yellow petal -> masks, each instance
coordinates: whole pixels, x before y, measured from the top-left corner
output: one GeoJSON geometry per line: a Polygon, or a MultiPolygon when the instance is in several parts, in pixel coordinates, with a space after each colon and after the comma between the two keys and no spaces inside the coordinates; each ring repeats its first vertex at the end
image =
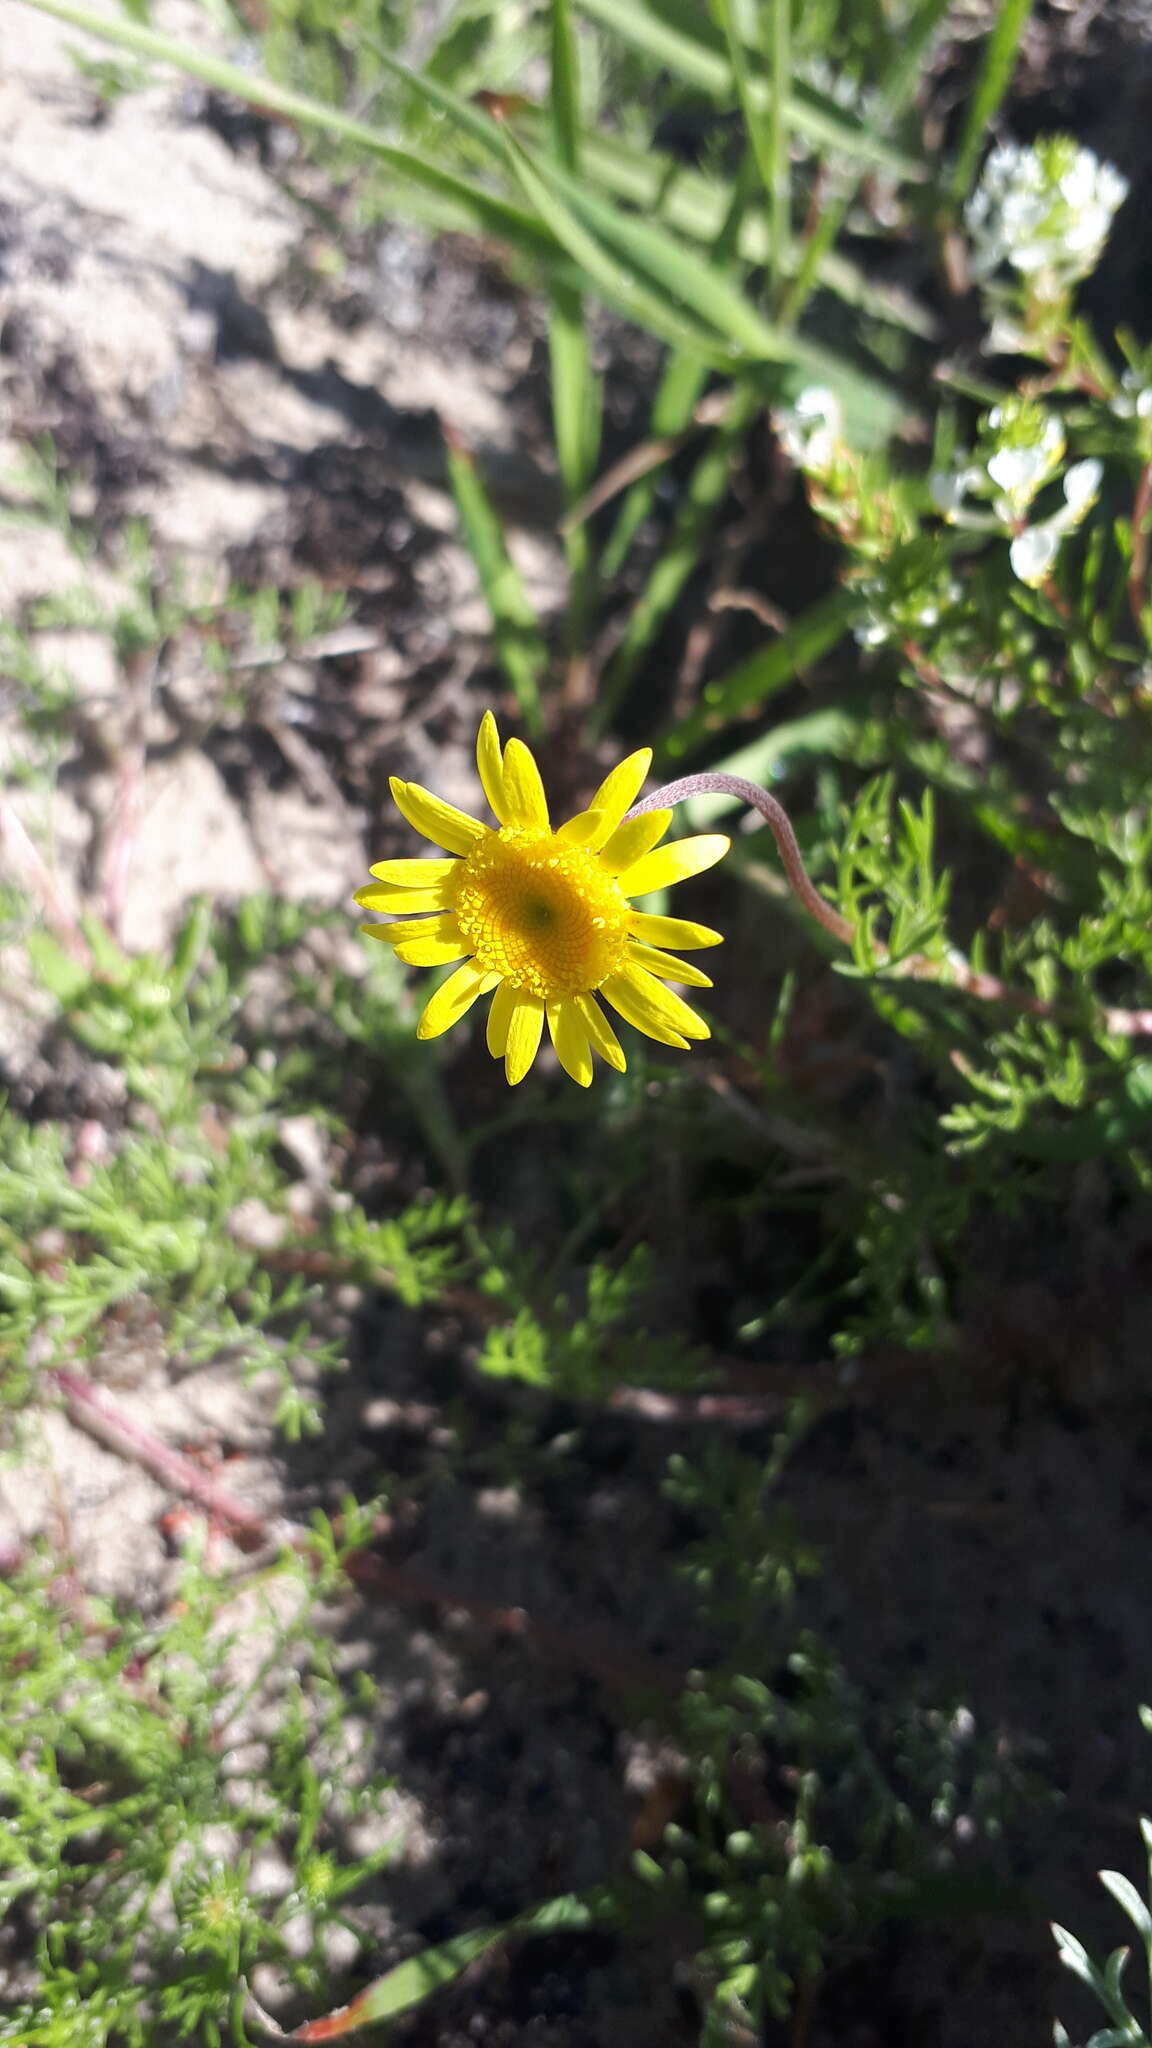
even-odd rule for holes
{"type": "Polygon", "coordinates": [[[503,768],[503,793],[505,808],[505,821],[510,825],[532,830],[545,831],[549,830],[549,814],[542,782],[536,762],[528,748],[517,739],[511,739],[505,748],[503,768]]]}
{"type": "Polygon", "coordinates": [[[592,1046],[609,1065],[619,1072],[626,1071],[626,1057],[617,1037],[594,996],[581,992],[574,1000],[584,1020],[592,1046]]]}
{"type": "Polygon", "coordinates": [[[705,870],[720,860],[729,849],[730,841],[726,836],[712,834],[693,837],[674,842],[649,853],[618,876],[619,885],[627,897],[645,895],[705,870]]]}
{"type": "Polygon", "coordinates": [[[417,1025],[417,1038],[424,1040],[436,1037],[447,1031],[464,1016],[480,994],[488,977],[473,961],[467,961],[459,967],[432,996],[417,1025]]]}
{"type": "Polygon", "coordinates": [[[462,958],[469,950],[461,935],[453,912],[436,917],[416,918],[387,925],[383,929],[388,940],[395,948],[398,957],[407,964],[426,967],[445,964],[462,958]]]}
{"type": "Polygon", "coordinates": [[[501,823],[506,823],[502,754],[495,720],[491,710],[486,710],[482,719],[477,737],[476,754],[477,768],[484,793],[493,812],[501,823]]]}
{"type": "Polygon", "coordinates": [[[596,810],[587,810],[577,814],[556,830],[555,838],[565,845],[588,847],[603,844],[604,834],[603,814],[596,810]]]}
{"type": "Polygon", "coordinates": [[[490,829],[416,784],[404,782],[394,777],[389,779],[391,792],[398,809],[415,830],[436,844],[456,854],[466,854],[490,829]]]}
{"type": "Polygon", "coordinates": [[[629,929],[632,935],[643,943],[659,947],[677,947],[683,951],[709,947],[723,942],[723,935],[706,926],[687,920],[635,912],[630,917],[629,929]]]}
{"type": "Polygon", "coordinates": [[[567,1074],[582,1087],[589,1087],[594,1073],[587,1026],[573,999],[547,1005],[547,1017],[551,1039],[561,1065],[567,1074]]]}
{"type": "Polygon", "coordinates": [[[607,873],[616,875],[632,866],[652,849],[663,836],[671,821],[671,809],[661,809],[629,820],[618,826],[603,846],[600,855],[600,863],[607,873]]]}
{"type": "Polygon", "coordinates": [[[652,1009],[642,1003],[627,976],[621,973],[603,984],[599,992],[626,1020],[646,1035],[681,1050],[688,1050],[689,1042],[681,1034],[665,1024],[652,1009]]]}
{"type": "Polygon", "coordinates": [[[505,1054],[505,1071],[509,1085],[515,1086],[523,1079],[532,1065],[539,1047],[544,1022],[544,1003],[535,998],[518,995],[511,1018],[505,1054]]]}
{"type": "Polygon", "coordinates": [[[392,942],[398,959],[407,965],[426,968],[449,964],[467,955],[468,948],[458,939],[454,941],[428,937],[404,942],[392,942]]]}
{"type": "Polygon", "coordinates": [[[600,810],[605,816],[605,838],[614,831],[638,796],[651,766],[652,752],[651,748],[643,748],[626,757],[607,776],[592,798],[588,808],[600,810]]]}
{"type": "Polygon", "coordinates": [[[449,900],[444,885],[427,889],[411,889],[397,888],[378,883],[368,885],[354,894],[354,900],[360,907],[381,913],[421,912],[438,911],[447,909],[449,900]]]}
{"type": "Polygon", "coordinates": [[[405,859],[382,862],[370,867],[369,873],[382,883],[391,887],[424,889],[442,885],[460,872],[460,865],[456,859],[433,860],[417,859],[405,859]]]}
{"type": "Polygon", "coordinates": [[[382,929],[390,944],[398,944],[424,938],[459,939],[460,935],[455,912],[441,910],[438,915],[412,918],[389,923],[382,929]]]}
{"type": "Polygon", "coordinates": [[[604,981],[601,991],[621,1014],[638,1029],[664,1042],[683,1045],[689,1039],[710,1037],[709,1027],[689,1005],[640,967],[630,967],[604,981]]]}
{"type": "Polygon", "coordinates": [[[629,960],[652,974],[688,986],[707,988],[714,986],[711,979],[698,968],[661,949],[653,948],[633,941],[629,948],[629,960]]]}
{"type": "Polygon", "coordinates": [[[506,1051],[509,1031],[517,1001],[516,991],[507,982],[501,982],[494,994],[487,1021],[486,1038],[488,1049],[494,1058],[503,1058],[506,1051]]]}

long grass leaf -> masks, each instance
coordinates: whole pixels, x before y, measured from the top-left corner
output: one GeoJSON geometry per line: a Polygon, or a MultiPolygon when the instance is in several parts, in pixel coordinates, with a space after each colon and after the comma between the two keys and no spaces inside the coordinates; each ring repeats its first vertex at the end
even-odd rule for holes
{"type": "Polygon", "coordinates": [[[774,272],[777,281],[783,280],[790,266],[791,216],[791,136],[792,0],[770,0],[769,35],[766,53],[769,63],[771,154],[772,173],[770,186],[774,272]]]}
{"type": "Polygon", "coordinates": [[[510,164],[527,197],[550,232],[606,300],[661,339],[692,350],[723,367],[732,367],[731,351],[725,349],[714,332],[683,317],[669,305],[666,295],[655,294],[642,285],[574,214],[557,193],[554,181],[509,134],[504,139],[510,164]]]}
{"type": "MultiPolygon", "coordinates": [[[[556,283],[552,284],[549,335],[553,423],[558,462],[569,508],[578,501],[592,477],[599,448],[601,412],[600,388],[592,367],[583,300],[578,290],[556,283]]],[[[550,0],[551,93],[550,98],[552,145],[557,164],[573,177],[579,173],[582,146],[579,60],[569,0],[550,0]]],[[[590,534],[582,524],[564,530],[564,543],[569,575],[569,597],[566,613],[567,650],[573,655],[583,652],[593,600],[594,562],[590,534]]]]}
{"type": "MultiPolygon", "coordinates": [[[[737,94],[732,69],[721,43],[705,40],[709,26],[701,8],[697,33],[690,35],[661,16],[646,0],[630,0],[626,7],[617,0],[575,0],[579,10],[659,67],[720,105],[730,107],[737,94]]],[[[815,88],[794,81],[788,96],[788,121],[813,144],[915,181],[927,176],[925,164],[888,141],[884,134],[856,119],[815,88]]],[[[754,101],[767,106],[767,85],[756,77],[751,86],[754,101]]]]}
{"type": "MultiPolygon", "coordinates": [[[[714,0],[714,5],[725,34],[729,61],[748,144],[766,194],[773,197],[775,166],[768,120],[769,109],[753,100],[751,73],[747,53],[733,21],[732,0],[714,0]]],[[[773,261],[777,255],[773,234],[773,261]]]]}
{"type": "Polygon", "coordinates": [[[406,1960],[370,1984],[346,2006],[286,2033],[256,2007],[257,2015],[267,2031],[283,2041],[312,2044],[343,2039],[368,2026],[392,2020],[416,2008],[441,1989],[455,1981],[470,1964],[502,1941],[534,1935],[584,1931],[598,1918],[606,1917],[602,1908],[573,1894],[542,1902],[503,1926],[466,1932],[406,1960]]]}
{"type": "Polygon", "coordinates": [[[558,461],[568,506],[574,504],[585,490],[595,465],[599,439],[599,389],[592,369],[581,297],[566,287],[558,285],[553,288],[549,336],[552,379],[553,421],[558,461]]]}
{"type": "Polygon", "coordinates": [[[958,151],[949,184],[950,197],[955,206],[960,206],[967,197],[989,128],[996,116],[1013,77],[1019,47],[1033,7],[1033,0],[1001,0],[986,43],[980,72],[974,90],[968,99],[958,151]]]}
{"type": "Polygon", "coordinates": [[[570,175],[578,172],[581,131],[579,70],[570,0],[551,0],[550,15],[551,95],[550,102],[554,149],[557,161],[570,175]]]}
{"type": "MultiPolygon", "coordinates": [[[[657,469],[669,458],[693,423],[706,379],[703,367],[679,351],[670,352],[649,417],[649,443],[667,447],[667,454],[630,488],[605,548],[601,567],[605,579],[618,574],[633,540],[653,504],[657,487],[657,469]]],[[[710,258],[716,266],[729,264],[738,246],[740,232],[755,183],[755,171],[747,151],[726,194],[727,203],[710,236],[710,258]]]]}
{"type": "Polygon", "coordinates": [[[471,454],[455,434],[445,431],[447,471],[468,549],[474,562],[493,625],[494,645],[531,734],[538,735],[543,724],[539,684],[548,658],[535,614],[509,551],[502,528],[471,454]]]}
{"type": "MultiPolygon", "coordinates": [[[[733,186],[676,161],[664,152],[638,147],[606,133],[587,133],[582,139],[581,158],[584,177],[614,198],[624,200],[646,216],[658,217],[667,228],[712,248],[722,231],[733,201],[733,186]]],[[[879,283],[838,251],[825,255],[819,281],[850,305],[883,322],[927,338],[935,337],[939,326],[931,313],[903,290],[879,283]]],[[[759,267],[767,263],[770,253],[770,232],[762,209],[748,208],[742,214],[735,248],[742,261],[759,267]]],[[[522,118],[529,136],[542,132],[539,117],[526,113],[522,118]]]]}
{"type": "MultiPolygon", "coordinates": [[[[921,76],[924,56],[952,0],[920,0],[920,5],[896,45],[894,55],[879,88],[873,126],[884,132],[897,120],[911,100],[921,76]]],[[[859,182],[858,177],[840,179],[839,188],[828,202],[805,248],[780,317],[798,321],[820,274],[825,259],[840,231],[859,182]]]]}
{"type": "MultiPolygon", "coordinates": [[[[854,417],[862,413],[891,427],[901,408],[894,392],[830,351],[765,319],[720,267],[688,249],[659,226],[621,211],[550,167],[533,166],[520,146],[511,143],[519,167],[534,170],[537,189],[542,182],[549,188],[553,206],[560,203],[587,239],[594,241],[600,266],[626,266],[630,285],[661,306],[665,320],[689,318],[705,333],[710,326],[716,333],[714,345],[747,368],[754,363],[794,365],[804,378],[834,384],[854,417]]],[[[554,212],[543,216],[560,238],[554,212]]]]}
{"type": "MultiPolygon", "coordinates": [[[[554,425],[558,460],[569,506],[585,491],[594,468],[599,447],[600,413],[598,385],[592,370],[581,294],[563,286],[553,289],[553,316],[550,333],[554,425]]],[[[569,0],[551,0],[551,129],[556,162],[569,175],[577,176],[582,153],[579,64],[569,0]]]]}
{"type": "Polygon", "coordinates": [[[844,635],[859,612],[860,600],[856,594],[840,588],[813,606],[775,641],[751,655],[721,677],[704,685],[699,708],[679,723],[660,745],[660,761],[670,763],[689,753],[713,730],[719,730],[736,715],[757,709],[818,660],[844,635]]]}
{"type": "Polygon", "coordinates": [[[596,707],[596,726],[602,730],[610,721],[690,575],[700,561],[706,539],[728,488],[734,448],[742,441],[761,401],[747,384],[735,392],[726,417],[697,462],[680,501],[667,543],[632,611],[625,635],[604,677],[596,707]]]}

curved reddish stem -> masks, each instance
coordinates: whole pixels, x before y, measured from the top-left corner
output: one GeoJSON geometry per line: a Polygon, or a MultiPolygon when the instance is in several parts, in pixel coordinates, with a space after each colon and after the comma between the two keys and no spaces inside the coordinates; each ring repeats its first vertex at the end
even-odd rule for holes
{"type": "Polygon", "coordinates": [[[675,780],[638,801],[627,815],[631,817],[664,808],[703,793],[729,794],[757,811],[766,821],[773,834],[791,891],[807,912],[837,938],[850,946],[854,927],[826,901],[813,884],[805,868],[793,826],[783,806],[770,793],[745,778],[725,773],[704,771],[675,780]]]}
{"type": "MultiPolygon", "coordinates": [[[[707,793],[729,794],[760,813],[772,831],[791,890],[804,909],[836,938],[851,946],[854,926],[823,898],[806,872],[794,829],[782,804],[767,791],[745,778],[717,771],[705,771],[680,778],[641,798],[626,815],[632,818],[707,793]]],[[[963,955],[951,948],[943,964],[918,954],[902,961],[903,972],[916,979],[943,981],[949,973],[953,985],[982,1000],[998,1001],[1040,1017],[1056,1016],[1056,1007],[1028,991],[1014,989],[994,976],[974,968],[963,955]]],[[[1133,1010],[1105,1007],[1098,1013],[1106,1031],[1119,1036],[1152,1036],[1152,1010],[1133,1010]]],[[[885,958],[885,948],[878,946],[879,958],[885,958]]]]}

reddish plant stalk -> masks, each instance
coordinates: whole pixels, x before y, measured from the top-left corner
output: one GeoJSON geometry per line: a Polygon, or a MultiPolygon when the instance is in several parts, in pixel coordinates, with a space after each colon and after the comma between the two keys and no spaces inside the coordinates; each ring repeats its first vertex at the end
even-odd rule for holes
{"type": "Polygon", "coordinates": [[[852,944],[853,926],[823,898],[807,874],[793,826],[783,806],[770,793],[745,778],[724,773],[707,771],[679,778],[638,801],[627,815],[632,817],[671,806],[700,794],[717,793],[733,796],[763,816],[773,834],[790,888],[806,911],[843,943],[852,944]]]}
{"type": "MultiPolygon", "coordinates": [[[[768,791],[744,778],[717,771],[704,771],[676,779],[640,799],[626,815],[633,817],[671,806],[704,793],[731,795],[759,813],[772,830],[788,884],[801,906],[836,938],[851,946],[855,934],[852,924],[829,904],[812,883],[804,865],[794,828],[782,804],[768,791]]],[[[900,964],[909,978],[944,982],[980,999],[1000,1002],[1033,1015],[1054,1018],[1058,1008],[1025,990],[1014,989],[993,975],[975,969],[962,953],[950,948],[944,963],[914,954],[900,964]]],[[[1130,1010],[1101,1005],[1098,1018],[1106,1031],[1116,1036],[1152,1036],[1152,1009],[1130,1010]]],[[[1152,493],[1152,466],[1148,467],[1149,485],[1152,493]]],[[[877,949],[883,959],[884,947],[877,949]]]]}

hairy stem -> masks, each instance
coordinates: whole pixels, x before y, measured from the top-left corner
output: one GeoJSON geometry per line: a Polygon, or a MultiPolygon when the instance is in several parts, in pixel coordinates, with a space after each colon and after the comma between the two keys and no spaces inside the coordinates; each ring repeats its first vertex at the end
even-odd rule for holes
{"type": "MultiPolygon", "coordinates": [[[[855,934],[851,922],[834,909],[817,890],[805,868],[793,826],[783,806],[772,794],[747,779],[717,771],[704,771],[671,781],[639,800],[626,815],[632,817],[671,806],[701,794],[715,793],[733,796],[759,813],[772,830],[789,886],[801,906],[836,938],[851,946],[855,934]]],[[[962,953],[950,948],[943,963],[918,954],[902,961],[903,972],[914,979],[946,982],[981,1000],[996,1001],[1040,1017],[1055,1017],[1058,1007],[1025,990],[1014,989],[994,975],[975,969],[962,953]]],[[[1152,1010],[1133,1010],[1102,1006],[1098,1015],[1106,1031],[1117,1036],[1152,1036],[1152,1010]]],[[[885,959],[885,948],[879,946],[879,958],[885,959]]]]}
{"type": "Polygon", "coordinates": [[[805,910],[837,938],[850,945],[853,939],[853,926],[823,898],[807,874],[793,826],[783,806],[770,793],[747,779],[725,773],[704,771],[675,780],[638,801],[627,815],[631,817],[664,808],[704,793],[719,793],[733,796],[763,816],[773,834],[790,888],[805,910]]]}

